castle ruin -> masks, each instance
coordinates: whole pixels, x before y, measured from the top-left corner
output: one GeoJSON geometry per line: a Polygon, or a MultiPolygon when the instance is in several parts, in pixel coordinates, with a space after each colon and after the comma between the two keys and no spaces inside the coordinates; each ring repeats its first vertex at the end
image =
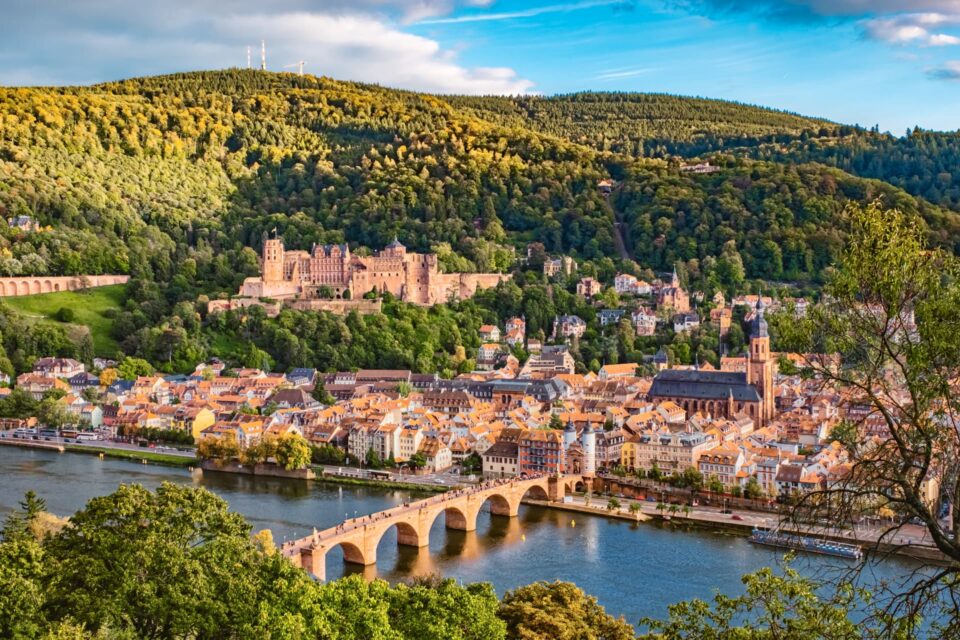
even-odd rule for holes
{"type": "Polygon", "coordinates": [[[351,253],[348,245],[314,245],[311,251],[286,250],[280,237],[264,240],[261,277],[246,278],[239,294],[244,298],[271,298],[277,300],[312,300],[328,297],[355,300],[372,291],[380,293],[388,292],[402,301],[427,306],[471,297],[478,289],[491,287],[509,278],[509,274],[440,273],[436,255],[409,252],[397,239],[373,256],[359,256],[351,253]]]}

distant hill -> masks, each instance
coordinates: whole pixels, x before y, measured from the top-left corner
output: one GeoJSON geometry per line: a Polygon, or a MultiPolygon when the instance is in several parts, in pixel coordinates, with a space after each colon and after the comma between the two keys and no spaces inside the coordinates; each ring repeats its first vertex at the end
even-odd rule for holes
{"type": "Polygon", "coordinates": [[[960,132],[935,132],[913,129],[904,136],[894,136],[873,131],[858,130],[841,138],[800,139],[784,144],[765,144],[749,151],[749,155],[779,162],[818,162],[839,168],[855,175],[884,180],[932,203],[955,210],[960,210],[960,132]]]}
{"type": "MultiPolygon", "coordinates": [[[[548,251],[596,261],[616,256],[616,221],[622,221],[630,256],[655,269],[669,268],[674,261],[712,258],[729,242],[741,253],[748,277],[815,279],[844,242],[843,203],[881,198],[924,217],[936,242],[960,247],[959,217],[881,182],[864,180],[816,164],[796,166],[793,156],[778,157],[772,150],[845,133],[837,124],[781,112],[720,101],[646,94],[579,94],[554,98],[482,98],[440,97],[309,76],[232,70],[141,78],[87,87],[0,90],[0,215],[31,214],[54,230],[41,233],[0,232],[0,271],[8,273],[130,273],[140,280],[173,283],[172,301],[199,292],[232,294],[243,277],[257,271],[256,250],[264,233],[277,228],[290,247],[308,248],[312,243],[347,242],[379,249],[395,236],[415,250],[437,250],[446,269],[507,269],[529,241],[543,242],[548,251]],[[706,176],[686,175],[677,162],[645,157],[685,146],[719,148],[749,143],[770,163],[722,153],[713,159],[723,170],[706,176]],[[595,186],[608,176],[620,182],[608,199],[595,186]],[[778,268],[770,246],[788,253],[778,268]]],[[[158,319],[162,312],[144,304],[136,313],[158,319]]]]}
{"type": "Polygon", "coordinates": [[[793,140],[803,135],[816,137],[836,134],[842,126],[823,119],[810,118],[787,112],[727,101],[649,93],[603,93],[585,92],[551,97],[528,96],[518,97],[454,97],[447,100],[487,120],[508,126],[528,128],[599,149],[636,156],[659,156],[667,153],[689,155],[732,147],[753,146],[766,142],[793,140]]]}
{"type": "Polygon", "coordinates": [[[507,126],[527,128],[598,149],[637,157],[700,156],[722,151],[779,162],[821,162],[858,176],[883,180],[938,205],[960,211],[960,132],[932,132],[915,129],[901,136],[760,107],[725,101],[656,94],[630,93],[581,93],[551,97],[450,97],[449,102],[487,120],[507,126]]]}

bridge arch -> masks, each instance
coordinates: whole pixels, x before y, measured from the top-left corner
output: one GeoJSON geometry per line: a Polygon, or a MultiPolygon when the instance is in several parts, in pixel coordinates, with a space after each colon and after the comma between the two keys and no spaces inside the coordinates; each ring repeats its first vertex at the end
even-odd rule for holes
{"type": "Polygon", "coordinates": [[[437,510],[429,516],[425,528],[428,533],[438,517],[443,514],[446,528],[464,531],[470,531],[476,529],[476,513],[456,505],[453,505],[437,510]]]}
{"type": "Polygon", "coordinates": [[[549,501],[548,491],[540,484],[534,484],[529,487],[521,497],[521,501],[525,499],[529,499],[541,501],[549,501]]]}
{"type": "MultiPolygon", "coordinates": [[[[283,545],[283,554],[319,579],[325,579],[327,554],[338,546],[345,563],[370,567],[376,563],[379,545],[390,530],[396,528],[397,544],[423,548],[428,546],[431,529],[443,513],[445,528],[466,531],[476,531],[479,512],[487,505],[491,514],[515,518],[523,499],[554,501],[562,500],[566,491],[574,488],[583,490],[584,482],[577,475],[564,478],[539,476],[525,480],[504,480],[485,483],[475,488],[453,491],[441,497],[435,497],[393,508],[358,519],[350,520],[342,524],[283,545]]],[[[515,533],[521,531],[515,520],[510,520],[515,526],[515,533]]]]}
{"type": "Polygon", "coordinates": [[[343,541],[334,545],[331,549],[338,547],[342,550],[344,561],[350,563],[364,565],[368,564],[367,559],[362,548],[357,545],[347,541],[343,541]]]}
{"type": "Polygon", "coordinates": [[[498,493],[490,493],[483,499],[478,508],[478,512],[483,509],[484,505],[489,504],[489,509],[491,514],[511,517],[518,514],[520,500],[517,498],[512,499],[508,494],[498,493]]]}
{"type": "Polygon", "coordinates": [[[407,546],[419,547],[428,545],[428,540],[429,530],[423,534],[411,523],[403,521],[398,521],[386,527],[380,533],[377,542],[378,547],[383,538],[391,529],[396,529],[397,533],[397,544],[407,546]]]}

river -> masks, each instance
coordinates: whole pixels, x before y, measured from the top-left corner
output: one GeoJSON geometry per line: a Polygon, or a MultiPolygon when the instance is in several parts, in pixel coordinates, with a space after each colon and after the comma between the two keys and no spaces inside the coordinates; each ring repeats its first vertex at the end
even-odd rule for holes
{"type": "MultiPolygon", "coordinates": [[[[668,604],[693,597],[708,598],[718,589],[731,595],[743,592],[740,575],[777,563],[783,554],[750,544],[744,537],[673,529],[558,511],[534,506],[522,506],[519,517],[512,519],[481,513],[476,532],[447,531],[439,517],[431,532],[429,553],[396,545],[395,530],[387,533],[379,546],[377,566],[364,569],[345,567],[338,549],[327,554],[327,577],[333,579],[350,570],[394,581],[420,573],[439,573],[467,582],[490,581],[499,592],[538,580],[570,580],[597,598],[609,611],[635,624],[642,616],[665,617],[668,604]]],[[[139,483],[151,489],[166,481],[204,487],[226,499],[233,510],[244,515],[257,530],[269,527],[278,543],[340,522],[344,517],[372,513],[422,495],[388,489],[199,472],[86,455],[0,446],[0,517],[15,507],[29,489],[46,499],[48,510],[66,516],[81,508],[90,498],[112,492],[122,483],[139,483]]],[[[827,575],[848,566],[843,560],[802,554],[794,563],[804,574],[827,575]]],[[[870,579],[894,580],[907,575],[916,565],[895,559],[869,565],[870,579]]]]}

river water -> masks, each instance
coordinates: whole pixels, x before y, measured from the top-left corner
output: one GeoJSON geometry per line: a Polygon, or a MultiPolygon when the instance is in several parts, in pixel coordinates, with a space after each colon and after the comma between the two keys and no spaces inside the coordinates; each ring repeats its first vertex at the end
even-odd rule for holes
{"type": "MultiPolygon", "coordinates": [[[[665,617],[668,604],[693,597],[710,598],[716,590],[731,594],[742,593],[741,575],[779,562],[782,553],[750,544],[744,537],[666,528],[523,505],[518,519],[480,514],[476,532],[447,531],[440,516],[431,531],[429,551],[397,546],[395,530],[389,531],[379,545],[377,567],[360,568],[344,564],[338,549],[327,554],[327,578],[332,579],[354,571],[395,581],[417,574],[438,573],[467,582],[490,581],[499,592],[538,580],[572,580],[612,612],[635,624],[642,616],[665,617]]],[[[256,530],[270,528],[277,543],[340,523],[345,516],[364,515],[422,496],[414,492],[201,472],[84,455],[0,446],[0,517],[16,506],[26,491],[33,490],[47,501],[48,510],[66,516],[81,508],[90,498],[112,492],[122,483],[139,483],[151,489],[166,481],[204,487],[226,499],[233,510],[244,515],[256,530]]],[[[850,566],[840,559],[801,554],[793,565],[807,575],[828,576],[850,566]]],[[[903,578],[917,566],[897,559],[871,564],[863,574],[866,581],[903,578]]]]}

